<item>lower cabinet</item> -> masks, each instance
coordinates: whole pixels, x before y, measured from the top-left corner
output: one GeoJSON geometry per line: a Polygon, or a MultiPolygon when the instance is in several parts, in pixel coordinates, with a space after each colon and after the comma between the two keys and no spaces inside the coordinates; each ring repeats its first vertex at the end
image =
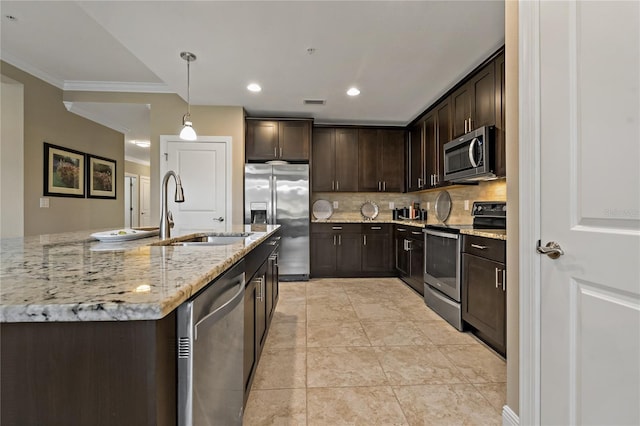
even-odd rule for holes
{"type": "Polygon", "coordinates": [[[393,276],[391,229],[391,224],[355,224],[341,223],[323,224],[313,223],[311,227],[311,276],[316,277],[362,277],[393,276]]]}
{"type": "Polygon", "coordinates": [[[277,262],[278,258],[278,237],[273,237],[271,241],[263,244],[259,249],[255,249],[256,254],[250,253],[247,259],[247,268],[244,301],[244,360],[243,364],[244,384],[244,399],[245,405],[248,398],[254,376],[268,333],[269,326],[279,297],[278,272],[277,262]],[[256,269],[254,266],[262,262],[256,269]]]}
{"type": "Polygon", "coordinates": [[[506,357],[506,293],[507,289],[505,260],[506,254],[506,246],[504,241],[465,235],[463,239],[462,268],[462,319],[480,339],[484,341],[502,355],[506,357]]]}
{"type": "Polygon", "coordinates": [[[402,225],[396,225],[394,233],[395,268],[401,279],[415,289],[419,294],[424,295],[424,234],[420,228],[402,225]]]}

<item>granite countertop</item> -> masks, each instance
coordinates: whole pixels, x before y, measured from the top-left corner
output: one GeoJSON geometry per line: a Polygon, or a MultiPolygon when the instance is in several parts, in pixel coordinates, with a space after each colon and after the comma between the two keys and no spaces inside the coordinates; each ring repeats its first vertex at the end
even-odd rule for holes
{"type": "MultiPolygon", "coordinates": [[[[342,223],[387,224],[396,224],[422,228],[437,223],[417,220],[405,220],[383,219],[366,220],[363,218],[336,218],[323,220],[313,219],[311,223],[342,223]]],[[[479,236],[502,240],[506,240],[506,230],[502,229],[463,229],[459,231],[462,234],[479,236]]]]}
{"type": "MultiPolygon", "coordinates": [[[[89,237],[94,231],[75,232],[0,240],[0,322],[93,321],[158,320],[172,311],[211,281],[220,275],[276,231],[279,225],[237,225],[228,232],[253,232],[243,242],[222,246],[160,246],[158,236],[123,242],[101,242],[89,237]]],[[[187,234],[173,230],[174,238],[187,234]]]]}

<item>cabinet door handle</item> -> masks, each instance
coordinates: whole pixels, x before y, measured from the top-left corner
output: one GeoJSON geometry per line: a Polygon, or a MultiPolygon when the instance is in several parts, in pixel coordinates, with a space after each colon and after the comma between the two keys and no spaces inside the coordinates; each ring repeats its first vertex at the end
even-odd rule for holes
{"type": "Polygon", "coordinates": [[[400,232],[406,232],[406,229],[402,228],[397,228],[397,231],[400,232]]]}
{"type": "Polygon", "coordinates": [[[417,180],[417,184],[418,188],[421,188],[423,186],[422,183],[422,178],[418,178],[417,180]]]}
{"type": "Polygon", "coordinates": [[[278,156],[277,151],[277,147],[274,147],[274,157],[277,158],[278,156]]]}
{"type": "Polygon", "coordinates": [[[506,291],[506,271],[504,268],[502,271],[502,287],[503,291],[506,291]]]}
{"type": "Polygon", "coordinates": [[[497,268],[495,268],[495,288],[498,288],[499,284],[498,279],[499,269],[497,268]]]}
{"type": "Polygon", "coordinates": [[[483,250],[487,249],[487,246],[484,246],[476,244],[471,244],[471,247],[478,249],[483,250]]]}
{"type": "Polygon", "coordinates": [[[339,191],[339,182],[340,181],[336,180],[336,191],[339,191]]]}
{"type": "Polygon", "coordinates": [[[336,235],[333,235],[333,244],[335,247],[336,243],[336,235]]]}
{"type": "Polygon", "coordinates": [[[382,182],[378,181],[378,191],[381,191],[381,183],[382,182]]]}
{"type": "Polygon", "coordinates": [[[472,119],[470,116],[468,120],[469,124],[469,130],[467,131],[471,132],[473,130],[472,123],[472,119]]]}
{"type": "Polygon", "coordinates": [[[335,181],[332,180],[332,186],[331,184],[332,188],[332,191],[335,191],[335,181]]]}
{"type": "Polygon", "coordinates": [[[383,191],[386,192],[386,181],[384,181],[382,182],[383,186],[383,191]]]}
{"type": "Polygon", "coordinates": [[[341,236],[339,233],[338,238],[338,245],[341,245],[341,236]]]}
{"type": "Polygon", "coordinates": [[[363,235],[363,245],[367,246],[365,245],[367,245],[367,240],[366,235],[363,235]]]}
{"type": "Polygon", "coordinates": [[[335,230],[342,230],[342,226],[332,226],[332,229],[335,230]]]}
{"type": "Polygon", "coordinates": [[[261,277],[257,278],[255,278],[254,281],[256,281],[257,292],[256,297],[258,300],[259,301],[263,301],[263,278],[261,277]]]}
{"type": "Polygon", "coordinates": [[[280,158],[282,158],[282,155],[283,149],[281,146],[279,149],[280,158]]]}
{"type": "Polygon", "coordinates": [[[417,235],[422,235],[422,232],[412,231],[412,234],[417,235]]]}
{"type": "Polygon", "coordinates": [[[371,226],[370,229],[373,230],[380,230],[383,229],[379,226],[371,226]]]}

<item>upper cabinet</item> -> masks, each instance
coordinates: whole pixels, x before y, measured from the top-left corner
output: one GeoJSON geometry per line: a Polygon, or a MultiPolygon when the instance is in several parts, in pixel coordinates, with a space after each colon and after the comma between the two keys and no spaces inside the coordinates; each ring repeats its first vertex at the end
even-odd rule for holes
{"type": "Polygon", "coordinates": [[[312,167],[312,190],[318,192],[329,192],[333,191],[346,192],[353,192],[358,191],[358,133],[357,129],[345,128],[314,128],[312,151],[313,158],[312,167]]]}
{"type": "Polygon", "coordinates": [[[424,188],[425,167],[424,160],[425,156],[424,135],[424,121],[422,121],[409,128],[409,141],[407,147],[407,182],[407,191],[418,191],[424,188]]]}
{"type": "Polygon", "coordinates": [[[495,136],[495,174],[500,177],[506,176],[506,141],[505,137],[506,133],[505,108],[506,103],[505,84],[505,55],[503,53],[497,57],[495,62],[496,82],[496,113],[495,136]]]}
{"type": "Polygon", "coordinates": [[[404,166],[405,134],[404,130],[362,128],[358,129],[359,169],[358,189],[362,192],[404,192],[404,166]]]}
{"type": "Polygon", "coordinates": [[[451,94],[451,102],[453,110],[452,137],[455,138],[485,125],[495,125],[496,121],[496,93],[495,70],[495,62],[492,61],[471,76],[470,80],[451,94]]]}
{"type": "Polygon", "coordinates": [[[281,160],[305,162],[309,162],[311,130],[311,120],[267,120],[246,118],[246,132],[245,155],[247,161],[260,161],[281,160]]]}

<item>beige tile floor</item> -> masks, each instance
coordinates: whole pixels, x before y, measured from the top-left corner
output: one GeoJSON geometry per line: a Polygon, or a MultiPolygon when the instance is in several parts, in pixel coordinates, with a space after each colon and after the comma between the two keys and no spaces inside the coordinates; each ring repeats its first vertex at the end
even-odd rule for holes
{"type": "Polygon", "coordinates": [[[506,363],[468,334],[460,333],[425,306],[422,299],[398,278],[377,279],[315,279],[308,282],[280,283],[280,297],[254,381],[244,416],[244,425],[471,425],[500,425],[506,390],[506,363]]]}

